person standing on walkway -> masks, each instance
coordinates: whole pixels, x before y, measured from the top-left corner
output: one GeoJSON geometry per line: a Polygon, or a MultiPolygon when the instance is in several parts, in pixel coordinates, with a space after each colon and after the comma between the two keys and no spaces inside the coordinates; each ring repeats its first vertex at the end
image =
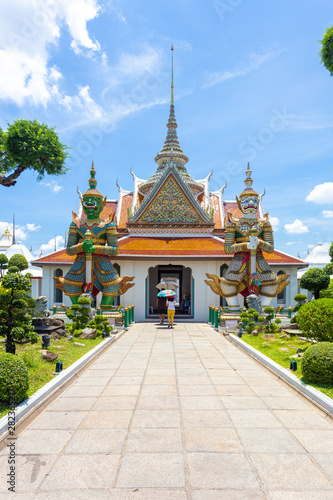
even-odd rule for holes
{"type": "Polygon", "coordinates": [[[173,328],[174,319],[175,311],[175,302],[174,297],[168,297],[167,304],[166,302],[168,313],[168,321],[169,323],[168,328],[173,328]]]}
{"type": "MultiPolygon", "coordinates": [[[[157,300],[157,306],[160,322],[160,323],[162,326],[165,318],[166,310],[166,305],[167,301],[166,297],[158,297],[157,300]]],[[[163,287],[161,291],[165,290],[163,287]]]]}

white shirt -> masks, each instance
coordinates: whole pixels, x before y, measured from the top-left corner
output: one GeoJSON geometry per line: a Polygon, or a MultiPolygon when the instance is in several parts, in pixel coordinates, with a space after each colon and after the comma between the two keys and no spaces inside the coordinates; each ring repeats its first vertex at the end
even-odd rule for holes
{"type": "Polygon", "coordinates": [[[167,304],[168,309],[171,310],[175,310],[175,301],[168,301],[167,304]]]}

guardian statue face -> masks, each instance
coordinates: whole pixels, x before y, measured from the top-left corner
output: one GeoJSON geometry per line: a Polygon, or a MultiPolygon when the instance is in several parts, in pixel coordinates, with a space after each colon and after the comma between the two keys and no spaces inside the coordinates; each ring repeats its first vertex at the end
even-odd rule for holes
{"type": "Polygon", "coordinates": [[[259,199],[258,197],[253,195],[254,196],[248,195],[250,196],[244,196],[240,198],[240,208],[243,214],[256,214],[259,204],[259,199]]]}
{"type": "Polygon", "coordinates": [[[85,213],[88,219],[95,219],[99,218],[99,216],[102,210],[101,199],[97,197],[91,196],[83,196],[83,202],[82,204],[84,213],[85,213]]]}

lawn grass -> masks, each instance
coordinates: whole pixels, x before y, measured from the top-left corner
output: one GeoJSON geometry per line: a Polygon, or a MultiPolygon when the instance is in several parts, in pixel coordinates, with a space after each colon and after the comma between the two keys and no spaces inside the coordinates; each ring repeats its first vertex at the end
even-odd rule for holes
{"type": "MultiPolygon", "coordinates": [[[[29,374],[29,388],[26,396],[30,396],[55,377],[54,373],[56,362],[51,362],[45,361],[42,357],[41,348],[41,342],[33,344],[16,345],[16,354],[27,366],[29,374]]],[[[65,336],[58,340],[51,340],[51,345],[49,350],[58,354],[58,360],[63,362],[63,369],[67,368],[85,354],[101,342],[103,340],[100,336],[93,340],[76,338],[70,342],[65,336]],[[86,346],[74,346],[74,341],[84,344],[86,346]]],[[[4,404],[0,405],[0,418],[7,414],[10,409],[4,404]]],[[[1,351],[5,348],[4,344],[1,344],[1,351]]]]}
{"type": "MultiPolygon", "coordinates": [[[[256,349],[286,369],[290,369],[290,356],[296,354],[297,349],[305,349],[311,345],[311,343],[300,339],[297,335],[286,337],[284,332],[275,333],[275,339],[267,339],[262,337],[263,333],[257,336],[253,336],[249,334],[243,334],[242,340],[256,349]],[[280,348],[287,349],[289,351],[282,350],[280,348]]],[[[301,363],[301,358],[291,358],[297,360],[297,371],[293,372],[299,379],[322,392],[327,396],[333,398],[333,385],[319,384],[313,384],[302,378],[301,363]]]]}

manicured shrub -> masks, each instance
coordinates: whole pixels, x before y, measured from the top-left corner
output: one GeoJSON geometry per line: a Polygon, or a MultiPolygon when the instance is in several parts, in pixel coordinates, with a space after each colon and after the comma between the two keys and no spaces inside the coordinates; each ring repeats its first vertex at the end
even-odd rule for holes
{"type": "Polygon", "coordinates": [[[303,377],[310,383],[327,384],[333,384],[333,343],[329,342],[323,342],[310,346],[304,353],[301,364],[303,377]]]}
{"type": "Polygon", "coordinates": [[[90,305],[91,303],[91,299],[87,297],[80,297],[78,300],[78,304],[83,305],[90,305]]]}
{"type": "Polygon", "coordinates": [[[28,371],[23,361],[12,354],[6,353],[0,353],[0,402],[12,405],[10,406],[15,406],[24,400],[26,396],[26,392],[29,387],[29,380],[28,371]]]}
{"type": "Polygon", "coordinates": [[[321,342],[326,341],[333,342],[333,300],[329,299],[317,299],[319,300],[314,300],[302,306],[297,315],[297,322],[301,330],[307,338],[310,338],[321,342]]]}

